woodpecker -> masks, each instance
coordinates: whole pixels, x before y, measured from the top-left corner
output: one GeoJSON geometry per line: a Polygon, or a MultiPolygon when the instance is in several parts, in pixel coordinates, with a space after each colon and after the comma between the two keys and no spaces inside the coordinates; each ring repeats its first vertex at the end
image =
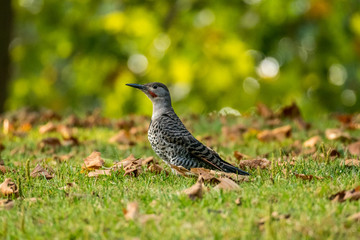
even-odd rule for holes
{"type": "Polygon", "coordinates": [[[170,93],[166,85],[156,82],[142,85],[138,84],[127,84],[125,85],[139,89],[152,101],[153,109],[150,125],[148,131],[148,139],[154,152],[169,165],[181,166],[189,170],[192,168],[204,168],[243,175],[248,175],[250,174],[236,167],[225,161],[213,150],[203,144],[199,141],[189,132],[176,114],[172,106],[171,101],[170,93]]]}

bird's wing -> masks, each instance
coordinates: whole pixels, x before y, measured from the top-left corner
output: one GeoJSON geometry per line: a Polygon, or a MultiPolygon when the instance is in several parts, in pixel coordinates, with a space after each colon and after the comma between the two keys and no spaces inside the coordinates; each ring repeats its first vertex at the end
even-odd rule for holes
{"type": "Polygon", "coordinates": [[[161,116],[160,130],[161,129],[166,132],[163,136],[167,142],[180,145],[187,149],[191,156],[199,160],[200,161],[205,162],[208,166],[221,171],[230,172],[246,175],[249,174],[235,167],[229,163],[225,161],[213,150],[203,144],[194,137],[186,128],[178,117],[174,114],[165,114],[161,116]]]}

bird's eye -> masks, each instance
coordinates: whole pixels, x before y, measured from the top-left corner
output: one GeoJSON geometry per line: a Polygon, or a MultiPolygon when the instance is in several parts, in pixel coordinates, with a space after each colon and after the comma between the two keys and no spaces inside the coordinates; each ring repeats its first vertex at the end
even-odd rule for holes
{"type": "Polygon", "coordinates": [[[157,88],[156,84],[154,87],[153,85],[153,89],[157,89],[157,88]]]}

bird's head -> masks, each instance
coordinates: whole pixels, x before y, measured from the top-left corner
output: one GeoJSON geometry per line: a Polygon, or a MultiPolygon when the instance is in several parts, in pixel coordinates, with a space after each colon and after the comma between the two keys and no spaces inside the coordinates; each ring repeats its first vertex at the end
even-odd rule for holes
{"type": "Polygon", "coordinates": [[[158,82],[154,82],[152,83],[148,83],[143,85],[139,84],[125,84],[128,86],[132,87],[137,88],[144,92],[150,100],[154,103],[158,103],[162,102],[165,103],[169,103],[171,106],[171,102],[170,93],[168,89],[164,84],[158,82]]]}

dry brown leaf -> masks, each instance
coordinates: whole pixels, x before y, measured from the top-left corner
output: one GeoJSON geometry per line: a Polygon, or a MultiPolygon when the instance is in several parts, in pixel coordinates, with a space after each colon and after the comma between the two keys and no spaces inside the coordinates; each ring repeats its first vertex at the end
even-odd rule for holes
{"type": "Polygon", "coordinates": [[[136,165],[132,166],[129,166],[123,170],[125,170],[124,176],[132,176],[137,177],[143,172],[141,166],[142,165],[136,165]]]}
{"type": "Polygon", "coordinates": [[[116,169],[125,168],[133,164],[137,161],[139,160],[135,158],[133,154],[131,154],[131,155],[127,157],[128,158],[122,160],[119,162],[115,163],[112,167],[112,169],[116,169]]]}
{"type": "Polygon", "coordinates": [[[348,151],[351,153],[349,154],[356,155],[360,156],[360,141],[356,141],[358,142],[355,142],[351,144],[348,147],[348,151]]]}
{"type": "Polygon", "coordinates": [[[265,142],[270,141],[274,141],[274,140],[278,141],[282,141],[286,138],[292,137],[291,136],[291,132],[292,130],[290,125],[286,125],[272,130],[264,130],[262,131],[257,134],[257,138],[261,141],[265,142]]]}
{"type": "Polygon", "coordinates": [[[4,182],[1,184],[0,185],[0,196],[13,196],[18,197],[19,195],[19,191],[17,185],[13,182],[11,178],[6,178],[4,182]]]}
{"type": "Polygon", "coordinates": [[[262,103],[258,103],[257,106],[257,110],[260,116],[262,116],[264,118],[270,118],[274,117],[274,115],[273,111],[264,104],[262,103]]]}
{"type": "Polygon", "coordinates": [[[203,195],[204,187],[203,183],[204,181],[202,177],[200,176],[196,183],[194,185],[189,188],[182,191],[184,193],[192,200],[199,199],[197,198],[201,199],[203,195]]]}
{"type": "Polygon", "coordinates": [[[123,209],[124,216],[127,221],[131,220],[135,220],[139,218],[139,206],[137,202],[131,202],[127,204],[127,208],[125,209],[123,209]]]}
{"type": "Polygon", "coordinates": [[[342,131],[344,130],[338,129],[326,129],[325,134],[326,138],[330,140],[342,140],[342,141],[346,140],[350,140],[351,138],[349,134],[349,133],[342,131]]]}
{"type": "Polygon", "coordinates": [[[103,175],[111,175],[111,171],[110,169],[104,170],[95,169],[97,170],[93,171],[92,171],[88,173],[88,177],[97,177],[103,175]]]}
{"type": "Polygon", "coordinates": [[[239,182],[248,181],[249,177],[247,176],[242,175],[238,175],[234,173],[228,173],[220,171],[211,170],[203,168],[191,168],[191,174],[195,175],[195,176],[199,177],[201,176],[204,180],[205,182],[209,182],[215,184],[219,183],[221,181],[217,178],[227,178],[231,179],[236,182],[239,182]]]}
{"type": "Polygon", "coordinates": [[[219,184],[215,186],[215,189],[232,190],[239,190],[240,188],[240,186],[232,180],[228,178],[217,178],[220,182],[219,184]]]}
{"type": "Polygon", "coordinates": [[[237,160],[250,159],[251,157],[242,153],[241,153],[238,151],[234,151],[234,156],[237,160]]]}
{"type": "Polygon", "coordinates": [[[240,197],[236,199],[235,202],[236,205],[241,206],[242,204],[242,198],[240,197]]]}
{"type": "Polygon", "coordinates": [[[191,170],[190,171],[195,174],[195,175],[199,177],[201,176],[203,178],[204,182],[217,183],[221,182],[217,179],[216,174],[217,173],[211,172],[211,170],[203,168],[191,168],[191,170]]]}
{"type": "Polygon", "coordinates": [[[148,157],[144,159],[141,161],[141,165],[146,166],[148,166],[152,164],[155,164],[155,160],[153,156],[149,156],[151,157],[148,157]]]}
{"type": "Polygon", "coordinates": [[[343,160],[341,163],[341,165],[344,165],[350,167],[360,167],[360,160],[356,159],[346,159],[348,160],[343,160]]]}
{"type": "Polygon", "coordinates": [[[348,221],[360,221],[360,212],[359,212],[357,213],[356,213],[352,215],[347,218],[348,221]]]}
{"type": "Polygon", "coordinates": [[[0,172],[1,174],[5,174],[8,170],[5,166],[1,165],[0,166],[0,172]]]}
{"type": "Polygon", "coordinates": [[[14,201],[9,199],[3,199],[1,200],[0,201],[0,210],[8,210],[14,207],[14,201]]]}
{"type": "Polygon", "coordinates": [[[170,164],[171,169],[172,167],[173,172],[179,175],[185,176],[186,177],[190,175],[192,175],[190,171],[185,168],[181,166],[178,166],[170,164]]]}
{"type": "Polygon", "coordinates": [[[351,190],[344,190],[330,196],[329,199],[333,201],[331,202],[343,202],[347,200],[351,201],[358,200],[360,199],[360,186],[357,186],[357,187],[351,190]]]}
{"type": "Polygon", "coordinates": [[[307,140],[303,143],[303,146],[308,148],[312,148],[314,147],[322,141],[322,138],[320,136],[316,135],[317,136],[314,136],[307,140]]]}
{"type": "Polygon", "coordinates": [[[147,166],[149,167],[147,168],[148,170],[149,171],[153,173],[159,174],[164,171],[168,176],[169,172],[165,170],[159,165],[155,163],[152,164],[147,166]]]}
{"type": "Polygon", "coordinates": [[[55,148],[61,146],[61,143],[59,139],[57,138],[50,137],[48,138],[42,139],[38,146],[39,146],[40,149],[42,149],[46,147],[50,147],[55,148]]]}
{"type": "Polygon", "coordinates": [[[300,174],[294,173],[294,174],[297,178],[301,178],[301,179],[310,181],[314,179],[316,179],[321,180],[325,178],[323,177],[322,177],[311,175],[300,174]]]}
{"type": "Polygon", "coordinates": [[[263,169],[268,168],[271,164],[271,162],[265,158],[261,158],[263,159],[244,160],[240,161],[239,164],[239,168],[243,168],[248,167],[252,169],[256,169],[258,168],[263,169]]]}
{"type": "Polygon", "coordinates": [[[93,151],[88,157],[84,159],[84,165],[82,167],[83,169],[92,170],[98,169],[102,167],[103,166],[105,162],[101,157],[101,153],[99,152],[93,151]]]}
{"type": "Polygon", "coordinates": [[[30,175],[30,176],[34,178],[37,177],[45,177],[47,179],[51,179],[55,176],[52,175],[45,169],[40,165],[38,164],[34,169],[30,175]]]}
{"type": "Polygon", "coordinates": [[[55,131],[57,127],[56,124],[55,124],[52,122],[48,122],[48,123],[39,127],[39,132],[40,134],[44,134],[46,133],[55,131]]]}

